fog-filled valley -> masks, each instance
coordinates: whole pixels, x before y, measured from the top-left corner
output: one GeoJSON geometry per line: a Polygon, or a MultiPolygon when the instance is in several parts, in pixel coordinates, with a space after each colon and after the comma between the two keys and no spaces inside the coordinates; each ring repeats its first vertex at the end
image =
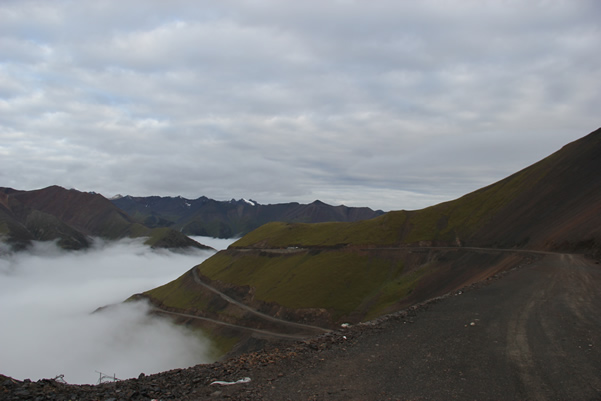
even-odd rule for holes
{"type": "MultiPolygon", "coordinates": [[[[142,244],[142,240],[122,240],[114,243],[96,240],[93,247],[85,251],[66,252],[56,247],[53,242],[36,243],[28,252],[0,254],[0,365],[2,373],[18,379],[31,379],[52,378],[62,375],[69,384],[97,383],[101,373],[122,379],[214,361],[215,357],[210,342],[199,334],[171,324],[168,320],[147,315],[148,305],[142,302],[121,303],[130,296],[169,282],[213,254],[207,251],[192,251],[185,253],[176,253],[166,250],[154,250],[142,244]],[[114,305],[97,313],[93,313],[98,307],[114,305]]],[[[233,241],[196,237],[197,241],[218,249],[226,248],[233,241]]]]}

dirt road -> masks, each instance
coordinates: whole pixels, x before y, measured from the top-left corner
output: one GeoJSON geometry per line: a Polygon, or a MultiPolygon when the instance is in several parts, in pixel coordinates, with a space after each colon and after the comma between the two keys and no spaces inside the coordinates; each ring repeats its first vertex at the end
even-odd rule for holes
{"type": "MultiPolygon", "coordinates": [[[[222,292],[202,281],[198,275],[196,268],[192,268],[192,272],[193,278],[195,283],[216,294],[226,301],[237,306],[238,307],[255,315],[262,319],[303,330],[305,334],[301,336],[297,336],[295,337],[305,338],[308,336],[307,332],[313,334],[330,332],[331,330],[323,328],[318,326],[289,321],[272,316],[261,312],[228,296],[222,292]]],[[[214,321],[216,323],[220,323],[222,322],[214,321]]]]}
{"type": "Polygon", "coordinates": [[[303,363],[269,386],[262,386],[261,393],[265,399],[381,400],[390,399],[417,400],[467,399],[488,400],[601,400],[601,267],[580,255],[546,255],[533,265],[520,269],[493,283],[462,294],[450,297],[430,306],[412,318],[387,322],[384,327],[353,339],[353,344],[324,351],[311,363],[303,363]]]}
{"type": "Polygon", "coordinates": [[[248,331],[253,333],[260,338],[282,338],[296,340],[302,340],[308,337],[306,334],[288,334],[265,330],[258,329],[229,323],[209,318],[189,314],[174,312],[154,307],[151,310],[155,313],[165,315],[184,317],[190,319],[200,320],[210,322],[216,324],[230,327],[244,331],[248,331]]]}

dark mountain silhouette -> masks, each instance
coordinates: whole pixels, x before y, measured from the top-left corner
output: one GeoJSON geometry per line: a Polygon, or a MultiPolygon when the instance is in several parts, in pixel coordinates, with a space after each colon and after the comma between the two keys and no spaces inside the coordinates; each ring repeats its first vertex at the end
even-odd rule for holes
{"type": "Polygon", "coordinates": [[[310,204],[288,203],[263,205],[251,200],[245,200],[217,201],[203,196],[193,200],[180,197],[160,197],[156,196],[144,197],[125,196],[112,199],[113,203],[137,221],[150,227],[170,227],[189,235],[209,236],[223,238],[229,238],[245,234],[266,223],[274,221],[311,223],[332,221],[343,222],[349,222],[369,219],[382,215],[383,211],[375,211],[366,207],[361,208],[341,206],[331,206],[318,200],[310,204]]]}
{"type": "Polygon", "coordinates": [[[125,213],[113,205],[109,200],[98,194],[77,191],[73,189],[68,190],[58,186],[52,186],[43,189],[28,191],[22,191],[9,188],[0,188],[0,235],[3,240],[15,249],[25,248],[34,240],[44,241],[57,240],[58,245],[66,249],[80,249],[90,246],[90,237],[99,237],[112,240],[127,237],[148,237],[147,243],[151,246],[177,248],[190,246],[205,249],[209,249],[175,230],[167,229],[152,229],[134,221],[125,213]]]}
{"type": "MultiPolygon", "coordinates": [[[[205,317],[255,329],[264,328],[282,332],[281,328],[230,302],[224,302],[221,295],[201,289],[201,283],[228,295],[253,309],[289,320],[333,328],[343,322],[358,323],[451,292],[494,276],[510,268],[530,263],[547,251],[579,251],[599,256],[601,245],[601,130],[597,130],[535,164],[491,185],[452,201],[415,211],[394,211],[369,220],[347,223],[332,222],[315,224],[272,222],[258,228],[174,281],[142,295],[165,311],[205,317]]],[[[190,324],[208,325],[219,337],[231,336],[232,327],[225,329],[180,315],[180,319],[190,324]]],[[[237,338],[253,342],[253,335],[237,333],[237,338]]]]}

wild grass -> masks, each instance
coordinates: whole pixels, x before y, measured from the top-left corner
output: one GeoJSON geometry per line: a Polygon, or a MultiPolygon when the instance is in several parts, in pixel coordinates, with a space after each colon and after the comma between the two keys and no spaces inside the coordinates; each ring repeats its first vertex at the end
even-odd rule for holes
{"type": "Polygon", "coordinates": [[[166,284],[143,293],[153,299],[157,300],[166,307],[182,310],[206,310],[208,306],[208,301],[194,284],[190,282],[189,272],[166,284]]]}
{"type": "Polygon", "coordinates": [[[234,248],[284,248],[292,246],[301,247],[334,247],[353,246],[382,247],[418,243],[422,241],[434,241],[453,242],[458,239],[468,238],[487,223],[504,207],[543,178],[549,170],[548,166],[554,162],[556,155],[552,155],[542,161],[489,186],[468,194],[458,199],[415,211],[393,211],[373,219],[350,223],[284,223],[278,222],[266,224],[253,231],[230,246],[234,248]]]}
{"type": "Polygon", "coordinates": [[[404,221],[406,212],[397,212],[383,215],[370,220],[348,223],[335,222],[321,223],[289,223],[275,222],[266,224],[248,234],[233,244],[232,247],[262,247],[283,248],[292,246],[303,247],[339,247],[347,245],[367,245],[375,243],[391,245],[398,242],[399,234],[395,227],[404,221]]]}
{"type": "Polygon", "coordinates": [[[412,272],[402,275],[398,275],[392,280],[385,282],[376,295],[372,306],[365,316],[364,320],[370,320],[379,316],[386,312],[386,309],[394,305],[411,294],[412,292],[418,284],[421,278],[425,276],[433,270],[431,266],[422,266],[412,272]]]}
{"type": "MultiPolygon", "coordinates": [[[[370,256],[366,253],[353,252],[348,250],[321,250],[287,254],[275,255],[264,252],[249,252],[222,251],[198,266],[199,272],[213,280],[218,280],[241,286],[253,286],[255,298],[267,302],[275,302],[287,308],[320,308],[327,309],[335,320],[358,310],[366,299],[374,298],[379,302],[388,302],[389,296],[380,297],[382,292],[400,294],[391,283],[401,282],[404,266],[398,258],[370,256]]],[[[405,284],[408,288],[415,281],[412,277],[409,284],[405,284]]]]}

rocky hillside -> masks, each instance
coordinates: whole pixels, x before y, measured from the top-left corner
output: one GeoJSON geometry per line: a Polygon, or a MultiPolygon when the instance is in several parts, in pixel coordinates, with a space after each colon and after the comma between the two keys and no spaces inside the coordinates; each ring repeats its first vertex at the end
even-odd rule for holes
{"type": "MultiPolygon", "coordinates": [[[[597,255],[601,246],[601,184],[601,129],[585,137],[568,145],[543,160],[496,183],[452,201],[415,211],[394,211],[370,220],[349,223],[269,223],[255,230],[174,281],[144,294],[156,305],[173,313],[184,313],[189,316],[201,316],[251,329],[260,328],[263,323],[249,320],[249,311],[239,311],[216,292],[225,293],[255,310],[288,320],[332,328],[344,322],[358,323],[458,289],[530,261],[537,256],[527,251],[583,251],[597,255]]],[[[248,340],[248,334],[233,334],[230,326],[227,335],[239,339],[241,344],[248,340]]],[[[182,318],[187,323],[208,327],[202,321],[182,318]]],[[[222,329],[212,322],[209,328],[220,337],[222,329]]]]}
{"type": "Polygon", "coordinates": [[[332,206],[319,201],[308,204],[291,203],[263,205],[251,200],[245,200],[217,201],[203,196],[196,199],[188,199],[181,197],[139,197],[125,196],[112,199],[113,203],[137,221],[149,227],[170,227],[189,235],[209,236],[221,238],[229,238],[245,234],[266,223],[275,221],[312,223],[333,221],[338,222],[349,222],[369,219],[382,215],[383,211],[375,211],[366,207],[361,208],[341,206],[332,206]]]}
{"type": "Polygon", "coordinates": [[[0,238],[14,249],[21,249],[27,247],[34,240],[40,241],[57,240],[58,245],[65,249],[80,249],[90,246],[90,237],[99,237],[107,239],[117,239],[127,237],[148,237],[147,243],[154,247],[178,248],[191,246],[203,249],[209,248],[192,240],[183,234],[167,228],[150,228],[136,222],[101,195],[73,190],[68,190],[58,186],[52,186],[43,189],[28,191],[24,191],[7,188],[0,188],[0,238]]]}

